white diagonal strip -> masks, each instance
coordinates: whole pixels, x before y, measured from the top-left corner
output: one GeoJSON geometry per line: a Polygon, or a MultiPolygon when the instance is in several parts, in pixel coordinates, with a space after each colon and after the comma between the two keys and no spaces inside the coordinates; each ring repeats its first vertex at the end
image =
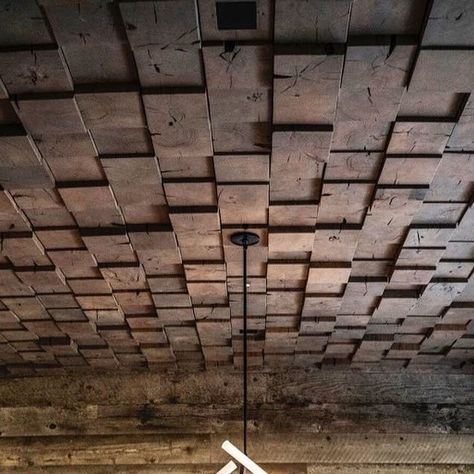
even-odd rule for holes
{"type": "Polygon", "coordinates": [[[229,461],[226,465],[217,472],[217,474],[230,474],[234,472],[237,468],[237,466],[233,461],[229,461]]]}
{"type": "Polygon", "coordinates": [[[222,445],[223,449],[236,460],[253,474],[268,474],[241,451],[228,441],[225,441],[222,445]]]}

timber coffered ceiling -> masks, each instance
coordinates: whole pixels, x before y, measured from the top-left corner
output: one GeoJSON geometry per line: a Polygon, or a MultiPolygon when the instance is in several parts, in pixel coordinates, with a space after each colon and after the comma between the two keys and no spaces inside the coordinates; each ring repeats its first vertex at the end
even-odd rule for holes
{"type": "Polygon", "coordinates": [[[229,366],[240,367],[242,360],[242,250],[230,244],[230,234],[245,227],[261,236],[260,244],[249,249],[249,363],[254,367],[315,366],[469,368],[474,358],[474,95],[474,3],[470,0],[264,0],[237,2],[206,0],[133,1],[0,1],[0,367],[4,375],[27,375],[108,369],[229,366]]]}

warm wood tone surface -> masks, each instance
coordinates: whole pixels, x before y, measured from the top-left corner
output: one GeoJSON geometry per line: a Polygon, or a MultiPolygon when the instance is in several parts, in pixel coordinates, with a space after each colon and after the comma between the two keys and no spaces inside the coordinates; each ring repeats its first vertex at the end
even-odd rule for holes
{"type": "MultiPolygon", "coordinates": [[[[224,370],[193,373],[152,374],[145,372],[116,375],[106,374],[6,379],[0,386],[0,471],[6,472],[55,473],[59,472],[124,473],[214,473],[228,460],[219,445],[227,438],[239,445],[242,437],[241,375],[224,370]]],[[[423,473],[474,472],[474,381],[472,375],[460,374],[327,370],[296,371],[251,373],[249,436],[249,453],[272,474],[395,473],[423,473]]]]}
{"type": "MultiPolygon", "coordinates": [[[[389,474],[459,474],[473,472],[471,467],[466,465],[448,466],[422,465],[415,466],[399,464],[395,466],[379,465],[372,465],[355,466],[351,464],[342,464],[331,466],[318,464],[304,465],[270,465],[266,464],[263,466],[273,474],[389,474]]],[[[112,472],[120,474],[168,474],[215,474],[220,465],[201,465],[197,466],[183,465],[124,466],[116,465],[112,469],[106,466],[89,466],[83,467],[67,466],[67,472],[73,474],[108,474],[112,472]]],[[[14,472],[22,474],[56,474],[64,472],[64,467],[30,468],[10,468],[4,469],[0,468],[0,472],[14,472]]]]}
{"type": "Polygon", "coordinates": [[[253,368],[351,365],[355,368],[471,369],[474,356],[474,119],[474,8],[471,0],[396,0],[340,0],[256,0],[257,28],[253,30],[218,30],[214,0],[135,1],[79,0],[23,0],[18,2],[0,1],[0,370],[2,376],[62,374],[96,369],[238,367],[242,364],[241,250],[232,246],[229,236],[246,225],[262,239],[249,253],[250,362],[253,368]]]}

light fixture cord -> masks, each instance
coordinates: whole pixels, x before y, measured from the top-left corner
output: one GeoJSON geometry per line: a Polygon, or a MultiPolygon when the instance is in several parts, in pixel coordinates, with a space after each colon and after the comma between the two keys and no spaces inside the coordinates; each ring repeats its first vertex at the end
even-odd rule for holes
{"type": "Polygon", "coordinates": [[[247,386],[248,372],[247,336],[247,255],[248,241],[246,236],[243,241],[243,422],[244,426],[243,433],[244,454],[247,454],[247,429],[248,407],[247,395],[248,390],[247,386]]]}

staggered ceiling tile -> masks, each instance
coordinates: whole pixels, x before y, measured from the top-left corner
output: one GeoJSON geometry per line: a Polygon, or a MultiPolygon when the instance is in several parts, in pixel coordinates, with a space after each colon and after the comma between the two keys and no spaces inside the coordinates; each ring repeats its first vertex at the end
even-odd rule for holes
{"type": "Polygon", "coordinates": [[[423,18],[427,1],[421,0],[414,2],[411,0],[399,0],[396,5],[387,0],[357,0],[353,4],[349,29],[349,34],[354,35],[417,35],[421,30],[423,18]]]}
{"type": "Polygon", "coordinates": [[[0,53],[0,69],[2,73],[1,77],[7,90],[10,95],[40,92],[64,92],[72,90],[72,82],[70,81],[64,61],[60,53],[57,49],[37,50],[5,52],[0,53]]]}
{"type": "Polygon", "coordinates": [[[145,111],[155,150],[158,156],[168,157],[187,156],[209,156],[213,154],[205,92],[186,91],[182,92],[178,90],[174,93],[147,94],[143,96],[145,111]]]}
{"type": "Polygon", "coordinates": [[[420,52],[413,70],[413,75],[410,82],[410,88],[417,91],[451,92],[462,93],[469,93],[473,90],[474,78],[473,68],[474,62],[474,49],[425,49],[421,48],[420,52]]]}
{"type": "Polygon", "coordinates": [[[435,0],[429,14],[426,28],[424,32],[422,43],[423,46],[463,46],[474,47],[474,34],[471,27],[474,17],[474,9],[472,3],[468,0],[456,0],[448,2],[440,0],[435,0]]]}
{"type": "Polygon", "coordinates": [[[54,42],[48,30],[47,20],[43,16],[38,4],[35,0],[25,0],[20,8],[12,8],[11,4],[7,2],[2,4],[1,8],[0,35],[0,43],[5,46],[25,46],[29,45],[50,44],[54,42]]]}
{"type": "Polygon", "coordinates": [[[326,0],[317,0],[313,1],[301,0],[276,0],[275,11],[274,37],[276,42],[281,43],[344,43],[346,40],[350,14],[351,4],[351,0],[338,0],[334,2],[326,0]]]}
{"type": "Polygon", "coordinates": [[[468,368],[472,356],[474,261],[473,35],[470,26],[474,10],[469,1],[357,0],[263,0],[236,2],[228,0],[104,1],[26,0],[13,7],[0,4],[0,373],[40,375],[53,372],[204,367],[243,365],[243,252],[230,241],[233,233],[245,229],[258,235],[261,241],[248,249],[249,362],[251,369],[348,365],[359,367],[468,368]]]}
{"type": "Polygon", "coordinates": [[[276,50],[274,62],[274,79],[273,122],[277,124],[320,125],[333,123],[335,113],[337,97],[343,65],[343,54],[338,50],[333,52],[326,48],[294,48],[290,47],[281,47],[276,50]]]}

